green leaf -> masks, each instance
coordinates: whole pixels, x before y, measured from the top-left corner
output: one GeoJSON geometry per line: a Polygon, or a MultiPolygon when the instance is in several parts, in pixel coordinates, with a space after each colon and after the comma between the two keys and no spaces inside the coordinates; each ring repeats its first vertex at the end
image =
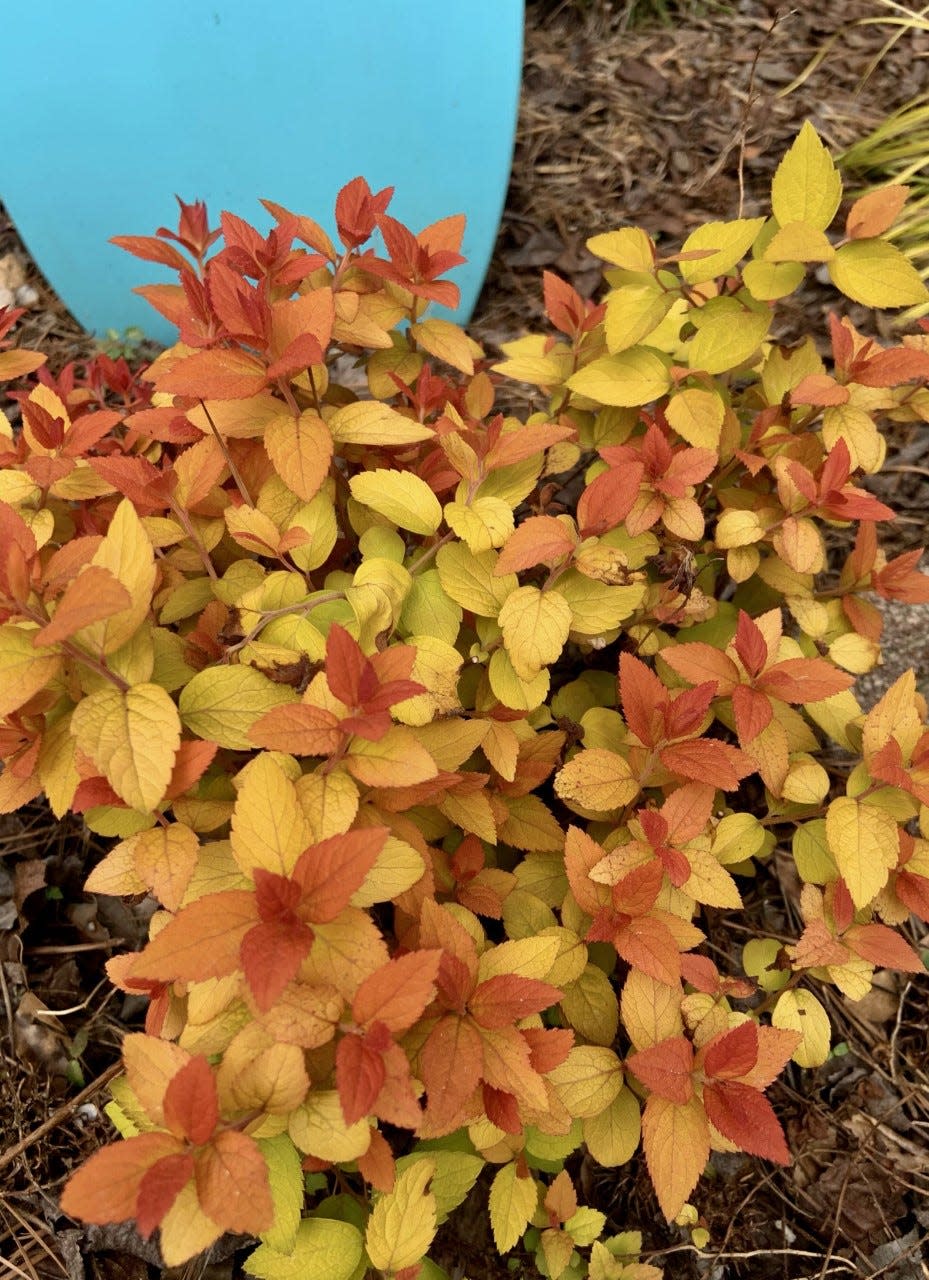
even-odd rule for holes
{"type": "Polygon", "coordinates": [[[833,220],[842,198],[842,180],[830,155],[810,122],[806,121],[794,143],[779,164],[772,183],[771,197],[774,216],[782,227],[791,222],[802,222],[824,231],[833,220]]]}
{"type": "Polygon", "coordinates": [[[277,1250],[267,1243],[263,1244],[248,1257],[243,1265],[245,1271],[261,1280],[350,1280],[362,1258],[362,1239],[358,1229],[347,1223],[329,1219],[309,1218],[300,1222],[293,1251],[289,1253],[277,1250]]]}
{"type": "Polygon", "coordinates": [[[897,247],[883,240],[874,238],[853,241],[840,247],[828,267],[830,277],[837,288],[852,300],[871,307],[900,307],[920,304],[929,301],[929,292],[915,268],[897,247]]]}

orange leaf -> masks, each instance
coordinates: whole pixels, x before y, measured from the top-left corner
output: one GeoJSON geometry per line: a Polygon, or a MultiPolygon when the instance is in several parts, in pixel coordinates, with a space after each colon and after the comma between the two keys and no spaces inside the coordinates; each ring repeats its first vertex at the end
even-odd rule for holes
{"type": "Polygon", "coordinates": [[[135,1218],[140,1184],[146,1172],[159,1161],[180,1151],[181,1143],[169,1133],[152,1132],[133,1137],[98,1150],[72,1175],[64,1189],[61,1200],[61,1211],[83,1221],[101,1225],[135,1218]]]}
{"type": "Polygon", "coordinates": [[[890,184],[862,196],[853,203],[847,215],[845,232],[849,239],[873,238],[881,235],[891,227],[902,209],[909,194],[909,188],[899,184],[890,184]]]}
{"type": "Polygon", "coordinates": [[[633,1073],[653,1094],[672,1102],[683,1105],[687,1103],[693,1095],[692,1073],[694,1068],[694,1056],[692,1043],[683,1036],[663,1040],[655,1045],[632,1054],[626,1059],[626,1064],[633,1073]]]}
{"type": "Polygon", "coordinates": [[[475,989],[468,1002],[469,1011],[480,1026],[489,1029],[496,1029],[506,1027],[523,1018],[542,1011],[557,1003],[564,994],[557,988],[539,980],[526,978],[513,974],[500,974],[481,982],[475,989]]]}
{"type": "Polygon", "coordinates": [[[210,1144],[197,1153],[195,1174],[198,1198],[203,1211],[219,1225],[228,1230],[256,1235],[270,1228],[274,1218],[267,1164],[253,1139],[235,1130],[230,1129],[219,1132],[210,1144]]]}
{"type": "Polygon", "coordinates": [[[770,1104],[760,1092],[742,1083],[726,1080],[709,1082],[704,1085],[703,1102],[707,1117],[722,1134],[744,1151],[785,1165],[790,1163],[790,1156],[781,1127],[770,1104]]]}
{"type": "Polygon", "coordinates": [[[376,1021],[383,1023],[392,1033],[404,1033],[416,1022],[435,995],[435,984],[442,953],[436,950],[422,950],[394,958],[364,981],[356,992],[352,1008],[354,1018],[360,1026],[376,1021]]]}
{"type": "Polygon", "coordinates": [[[729,696],[736,685],[741,682],[738,670],[733,661],[725,654],[707,644],[700,642],[690,642],[664,648],[660,656],[680,677],[695,685],[708,681],[716,681],[718,696],[729,696]]]}
{"type": "Polygon", "coordinates": [[[267,384],[266,368],[262,361],[244,351],[232,349],[200,350],[174,361],[170,367],[157,372],[156,386],[159,392],[187,395],[200,399],[245,399],[259,394],[267,384]]]}
{"type": "Polygon", "coordinates": [[[166,981],[202,981],[210,978],[227,976],[239,969],[239,953],[243,937],[258,920],[255,894],[246,890],[230,890],[199,899],[182,908],[175,917],[139,954],[128,975],[166,981]]]}
{"type": "Polygon", "coordinates": [[[694,1096],[683,1106],[653,1094],[647,1101],[642,1118],[642,1141],[648,1169],[661,1209],[668,1221],[672,1221],[680,1211],[700,1177],[709,1157],[709,1129],[704,1111],[699,1099],[694,1096]]]}
{"type": "Polygon", "coordinates": [[[59,600],[51,621],[34,633],[33,644],[50,645],[67,639],[89,623],[109,617],[129,607],[130,599],[128,591],[107,568],[96,565],[88,565],[72,580],[59,600]]]}
{"type": "Polygon", "coordinates": [[[343,1113],[347,1125],[352,1125],[371,1113],[385,1079],[385,1067],[382,1055],[361,1036],[350,1034],[341,1039],[336,1050],[335,1061],[336,1081],[343,1113]]]}
{"type": "Polygon", "coordinates": [[[332,436],[324,421],[311,410],[306,410],[297,418],[285,411],[268,422],[264,435],[264,445],[277,473],[291,490],[307,502],[315,497],[328,474],[333,452],[332,436]]]}
{"type": "Polygon", "coordinates": [[[303,893],[301,907],[305,918],[315,923],[324,923],[334,920],[360,886],[383,848],[389,833],[387,827],[373,827],[333,836],[307,848],[294,867],[293,880],[301,886],[303,893]]]}
{"type": "Polygon", "coordinates": [[[302,703],[290,703],[273,708],[261,716],[252,727],[248,736],[256,746],[282,751],[301,756],[328,756],[337,750],[343,738],[335,716],[327,710],[302,703]]]}
{"type": "Polygon", "coordinates": [[[147,1239],[160,1224],[182,1190],[192,1178],[194,1171],[193,1155],[185,1151],[163,1157],[149,1169],[141,1179],[137,1200],[136,1226],[143,1239],[147,1239]]]}
{"type": "Polygon", "coordinates": [[[739,749],[729,744],[712,739],[701,738],[692,741],[675,743],[661,749],[659,756],[660,761],[669,771],[682,777],[726,790],[733,790],[738,787],[740,779],[753,771],[753,765],[739,749]]]}
{"type": "Polygon", "coordinates": [[[524,520],[504,544],[493,570],[495,577],[526,569],[541,563],[553,566],[567,557],[575,550],[576,540],[566,522],[551,516],[535,516],[524,520]]]}
{"type": "Polygon", "coordinates": [[[432,1029],[423,1047],[420,1073],[427,1090],[428,1103],[426,1115],[433,1128],[449,1131],[458,1126],[461,1110],[478,1085],[483,1067],[483,1055],[480,1035],[472,1024],[456,1016],[448,1016],[441,1019],[432,1029]]]}

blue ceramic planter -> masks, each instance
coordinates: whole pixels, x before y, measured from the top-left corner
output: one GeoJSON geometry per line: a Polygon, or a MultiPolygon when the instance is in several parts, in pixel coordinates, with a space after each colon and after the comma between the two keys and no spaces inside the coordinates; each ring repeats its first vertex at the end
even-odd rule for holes
{"type": "Polygon", "coordinates": [[[470,315],[491,255],[506,191],[514,138],[521,68],[523,0],[274,0],[264,9],[252,0],[162,0],[156,5],[133,0],[35,0],[6,7],[3,23],[13,122],[3,138],[4,164],[0,194],[36,262],[78,320],[93,331],[137,325],[157,340],[171,342],[175,333],[131,288],[173,277],[106,243],[115,234],[151,234],[158,225],[176,226],[175,196],[206,200],[213,221],[227,208],[265,229],[271,222],[257,201],[263,196],[331,226],[336,190],[359,173],[376,189],[390,184],[397,188],[390,212],[416,230],[448,214],[465,212],[468,223],[462,250],[469,262],[451,274],[461,289],[460,321],[470,315]]]}

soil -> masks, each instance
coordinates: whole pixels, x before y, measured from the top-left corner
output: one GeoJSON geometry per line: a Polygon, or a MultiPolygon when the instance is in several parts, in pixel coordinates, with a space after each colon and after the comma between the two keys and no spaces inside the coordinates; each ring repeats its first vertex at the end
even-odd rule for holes
{"type": "MultiPolygon", "coordinates": [[[[584,245],[593,233],[637,222],[670,247],[700,221],[761,211],[775,164],[806,117],[837,152],[913,96],[929,90],[929,34],[908,32],[861,82],[894,29],[854,23],[881,11],[876,0],[799,0],[793,9],[760,0],[678,4],[673,24],[628,27],[630,4],[607,0],[528,0],[523,94],[512,177],[494,259],[471,328],[489,351],[541,322],[541,270],[554,270],[589,297],[599,288],[599,267],[584,245]],[[816,71],[792,92],[784,91],[834,32],[843,33],[816,71]]],[[[835,1043],[847,1047],[816,1071],[789,1070],[770,1095],[787,1129],[795,1163],[785,1170],[741,1156],[716,1156],[695,1197],[711,1242],[700,1252],[684,1228],[664,1227],[640,1157],[614,1171],[571,1166],[584,1200],[608,1212],[610,1230],[643,1229],[646,1259],[664,1267],[668,1280],[823,1280],[828,1276],[916,1280],[929,1276],[929,1051],[926,1037],[928,979],[891,976],[857,1005],[830,1000],[835,1043]]],[[[145,916],[117,901],[82,894],[83,877],[102,851],[77,822],[56,823],[39,807],[0,820],[0,1275],[78,1280],[147,1280],[163,1274],[154,1251],[127,1228],[82,1230],[59,1215],[56,1197],[69,1170],[110,1133],[103,1109],[122,1033],[140,1025],[141,1005],[110,989],[102,962],[144,936],[145,916]]],[[[54,368],[88,357],[95,345],[45,284],[0,206],[0,287],[5,269],[37,294],[16,334],[22,345],[46,350],[54,368]]],[[[929,430],[919,425],[891,433],[888,469],[871,487],[902,514],[893,533],[893,551],[922,544],[929,501],[929,430]]],[[[482,1186],[442,1234],[435,1255],[456,1280],[512,1275],[488,1239],[482,1186]]],[[[789,858],[778,856],[763,869],[747,902],[746,934],[797,936],[796,891],[789,858]]],[[[927,677],[926,609],[890,611],[886,667],[870,691],[876,697],[890,670],[913,664],[927,677]]],[[[833,300],[813,281],[786,318],[783,340],[820,325],[833,300]]],[[[227,1280],[239,1274],[240,1242],[231,1239],[183,1274],[227,1280]]],[[[709,919],[709,941],[726,958],[732,949],[732,927],[709,919]]],[[[850,307],[855,323],[882,336],[871,313],[850,307]]],[[[515,1274],[535,1274],[529,1260],[515,1274]]]]}

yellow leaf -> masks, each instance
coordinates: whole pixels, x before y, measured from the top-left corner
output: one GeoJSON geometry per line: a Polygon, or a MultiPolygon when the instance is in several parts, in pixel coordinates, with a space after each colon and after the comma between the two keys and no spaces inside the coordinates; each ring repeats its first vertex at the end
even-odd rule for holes
{"type": "Polygon", "coordinates": [[[643,1145],[648,1169],[662,1211],[669,1222],[677,1216],[696,1184],[709,1158],[709,1129],[701,1100],[694,1095],[687,1104],[679,1105],[653,1094],[649,1099],[642,1120],[643,1145]]]}
{"type": "Polygon", "coordinates": [[[611,585],[593,579],[573,569],[558,578],[558,591],[571,609],[571,631],[579,636],[596,638],[606,636],[628,618],[643,601],[647,589],[645,583],[634,583],[627,585],[611,585]]]}
{"type": "Polygon", "coordinates": [[[598,358],[567,379],[567,386],[572,390],[603,405],[629,407],[646,405],[665,394],[671,385],[669,369],[670,361],[657,351],[647,346],[634,346],[617,354],[598,358]]]}
{"type": "Polygon", "coordinates": [[[840,873],[847,884],[852,900],[857,908],[867,907],[886,884],[891,869],[896,866],[898,857],[898,829],[896,819],[887,811],[846,796],[831,801],[826,814],[826,840],[840,873]]]}
{"type": "Polygon", "coordinates": [[[552,348],[547,347],[547,338],[541,334],[528,336],[502,344],[501,348],[508,359],[492,366],[493,370],[512,379],[543,387],[559,385],[570,373],[574,363],[569,349],[563,342],[552,348]]]}
{"type": "Polygon", "coordinates": [[[768,331],[771,319],[770,312],[749,310],[733,298],[720,298],[713,300],[698,311],[692,312],[690,318],[698,330],[688,345],[688,361],[690,368],[713,374],[729,371],[744,363],[758,350],[768,331]]]}
{"type": "Polygon", "coordinates": [[[598,1115],[610,1106],[623,1086],[623,1068],[612,1048],[596,1045],[580,1045],[571,1049],[565,1061],[547,1073],[546,1078],[553,1086],[572,1117],[583,1119],[598,1115]]]}
{"type": "Polygon", "coordinates": [[[296,794],[310,831],[310,842],[317,843],[331,836],[343,834],[349,830],[360,806],[357,786],[344,770],[336,769],[331,772],[306,774],[298,779],[295,784],[296,794]]]}
{"type": "Polygon", "coordinates": [[[717,393],[698,388],[688,388],[670,398],[665,414],[668,422],[681,438],[693,447],[713,449],[718,449],[726,407],[717,393]]]}
{"type": "Polygon", "coordinates": [[[793,222],[802,222],[824,231],[830,225],[840,204],[842,195],[842,181],[834,162],[809,121],[805,121],[797,138],[779,164],[772,183],[771,196],[773,214],[781,227],[793,222]]]}
{"type": "MultiPolygon", "coordinates": [[[[430,1192],[436,1199],[437,1221],[441,1224],[447,1217],[465,1198],[485,1165],[482,1157],[461,1151],[429,1149],[428,1159],[436,1166],[430,1186],[430,1192]]],[[[423,1156],[417,1152],[397,1159],[396,1166],[399,1173],[416,1163],[421,1163],[423,1156]]]]}
{"type": "Polygon", "coordinates": [[[699,284],[728,274],[750,248],[765,222],[763,217],[749,219],[742,219],[726,222],[712,222],[695,229],[682,244],[681,254],[697,251],[714,250],[709,256],[687,261],[680,261],[678,267],[684,279],[691,284],[699,284]]]}
{"type": "Polygon", "coordinates": [[[145,812],[155,809],[163,797],[170,780],[181,732],[180,716],[170,696],[157,684],[140,684],[124,692],[114,688],[103,689],[82,700],[72,713],[71,730],[81,751],[91,759],[128,807],[145,812]]]}
{"type": "Polygon", "coordinates": [[[692,844],[684,853],[691,865],[691,874],[681,887],[683,892],[691,897],[697,902],[711,907],[736,909],[742,906],[742,902],[737,885],[730,874],[719,864],[710,852],[692,844]]]}
{"type": "Polygon", "coordinates": [[[437,768],[429,753],[420,745],[412,731],[398,724],[376,742],[356,737],[351,740],[350,749],[345,758],[345,763],[352,775],[365,785],[375,787],[403,787],[426,781],[436,776],[437,768]]]}
{"type": "Polygon", "coordinates": [[[774,263],[793,263],[828,262],[834,258],[836,250],[822,230],[807,223],[798,221],[788,223],[778,229],[766,247],[763,257],[764,261],[774,263]]]}
{"type": "Polygon", "coordinates": [[[210,1247],[224,1231],[200,1207],[195,1183],[192,1179],[181,1190],[162,1220],[160,1227],[160,1245],[163,1262],[169,1268],[177,1267],[210,1247]]]}
{"type": "Polygon", "coordinates": [[[743,282],[754,298],[763,301],[776,300],[792,294],[805,277],[805,269],[801,263],[773,263],[760,260],[755,260],[746,264],[742,273],[743,282]]]}
{"type": "Polygon", "coordinates": [[[282,401],[267,391],[243,400],[209,400],[184,412],[187,419],[208,436],[213,426],[221,436],[228,438],[260,438],[268,426],[281,413],[282,401]]]}
{"type": "Polygon", "coordinates": [[[532,1176],[519,1177],[515,1164],[511,1161],[503,1166],[495,1175],[489,1194],[489,1206],[491,1225],[495,1244],[499,1253],[506,1253],[518,1243],[535,1212],[538,1201],[538,1188],[532,1176]]]}
{"type": "Polygon", "coordinates": [[[822,1065],[828,1059],[831,1043],[831,1027],[828,1014],[815,995],[804,989],[792,989],[781,993],[772,1012],[772,1023],[774,1027],[797,1032],[802,1037],[791,1059],[803,1068],[814,1068],[822,1065]]]}
{"type": "MultiPolygon", "coordinates": [[[[283,1194],[283,1173],[275,1162],[275,1157],[268,1158],[268,1143],[286,1141],[279,1137],[259,1140],[259,1145],[269,1165],[272,1196],[275,1202],[275,1222],[271,1229],[262,1233],[262,1245],[251,1253],[243,1263],[244,1272],[261,1280],[353,1280],[357,1275],[363,1254],[362,1235],[351,1223],[329,1218],[305,1218],[293,1228],[292,1239],[281,1231],[276,1185],[281,1184],[283,1194]]],[[[303,1179],[300,1173],[298,1220],[304,1197],[303,1179]]],[[[288,1157],[287,1174],[288,1195],[296,1195],[290,1189],[290,1166],[288,1157]]]]}
{"type": "Polygon", "coordinates": [[[131,638],[148,615],[156,578],[156,570],[152,545],[132,503],[124,498],[117,507],[106,535],[90,562],[108,569],[127,591],[131,602],[127,608],[78,630],[74,638],[83,648],[106,655],[113,653],[131,638]]]}
{"type": "Polygon", "coordinates": [[[783,798],[794,803],[813,805],[820,805],[828,793],[830,782],[829,776],[825,770],[811,755],[800,753],[791,760],[790,767],[781,792],[783,798]]]}
{"type": "Polygon", "coordinates": [[[53,813],[60,819],[69,808],[80,779],[75,760],[75,743],[70,731],[71,712],[68,712],[47,726],[39,749],[38,772],[45,794],[53,813]]]}
{"type": "Polygon", "coordinates": [[[497,497],[477,497],[466,503],[454,501],[445,505],[444,514],[447,524],[468,546],[471,551],[476,554],[502,546],[514,531],[514,516],[512,506],[497,497]]]}
{"type": "Polygon", "coordinates": [[[555,791],[564,800],[594,812],[607,812],[622,808],[633,801],[639,793],[639,786],[627,761],[620,755],[601,747],[581,751],[565,764],[555,778],[555,791]]]}
{"type": "Polygon", "coordinates": [[[631,1159],[638,1147],[641,1134],[641,1116],[639,1103],[632,1091],[624,1086],[606,1109],[583,1121],[583,1139],[591,1155],[601,1167],[615,1167],[625,1164],[631,1159]]]}
{"type": "Polygon", "coordinates": [[[460,543],[449,543],[438,551],[436,563],[442,587],[449,597],[462,607],[482,617],[496,618],[503,604],[519,584],[516,574],[493,576],[498,557],[494,550],[473,554],[467,546],[460,543]]]}
{"type": "Polygon", "coordinates": [[[631,227],[593,236],[587,240],[586,247],[591,253],[605,261],[630,271],[639,272],[650,272],[654,270],[656,257],[654,243],[643,229],[631,227]]]}
{"type": "Polygon", "coordinates": [[[766,532],[757,512],[733,508],[723,511],[716,523],[715,540],[718,549],[727,549],[748,546],[761,540],[766,532]]]}
{"type": "Polygon", "coordinates": [[[455,601],[450,599],[443,589],[438,569],[429,569],[415,575],[402,606],[399,625],[402,634],[406,636],[429,636],[452,646],[457,642],[462,620],[462,607],[455,601]]]}
{"type": "Polygon", "coordinates": [[[838,637],[829,644],[828,651],[830,659],[845,670],[855,674],[863,674],[872,670],[880,662],[881,650],[879,645],[863,636],[851,632],[838,637]]]}
{"type": "Polygon", "coordinates": [[[277,473],[297,496],[308,502],[316,496],[328,474],[333,453],[333,442],[328,425],[312,410],[306,409],[297,417],[288,411],[280,412],[268,422],[263,437],[264,447],[277,473]]]}
{"type": "Polygon", "coordinates": [[[606,314],[603,324],[607,350],[612,354],[617,354],[641,342],[653,332],[671,309],[674,299],[672,294],[662,289],[656,280],[652,279],[649,283],[624,285],[611,291],[606,297],[606,314]]]}
{"type": "Polygon", "coordinates": [[[313,841],[310,825],[298,800],[295,786],[270,754],[261,751],[247,766],[243,772],[233,814],[230,839],[234,856],[243,873],[250,874],[258,867],[278,875],[289,876],[303,851],[313,841]]]}
{"type": "Polygon", "coordinates": [[[402,446],[417,443],[433,438],[434,430],[407,417],[385,404],[375,401],[357,401],[336,410],[328,423],[335,444],[357,445],[402,446]]]}
{"type": "Polygon", "coordinates": [[[916,269],[898,247],[880,239],[863,239],[850,242],[840,247],[828,267],[830,277],[834,285],[849,298],[870,307],[888,308],[915,305],[929,301],[929,292],[916,269]]]}
{"type": "Polygon", "coordinates": [[[550,676],[547,668],[540,671],[530,680],[524,680],[515,670],[508,654],[504,649],[498,649],[492,654],[487,670],[491,689],[495,697],[505,706],[514,710],[533,711],[542,704],[548,695],[550,684],[550,676]]]}
{"type": "Polygon", "coordinates": [[[373,1266],[384,1273],[392,1274],[417,1264],[423,1259],[435,1235],[437,1224],[436,1196],[425,1190],[435,1172],[435,1162],[423,1157],[399,1172],[392,1190],[379,1198],[368,1220],[365,1238],[366,1251],[373,1266]]]}
{"type": "Polygon", "coordinates": [[[288,686],[274,683],[255,669],[247,666],[214,666],[196,674],[179,695],[179,709],[185,726],[198,736],[232,750],[254,750],[254,745],[247,734],[259,717],[273,707],[298,700],[295,691],[288,686]]]}
{"type": "Polygon", "coordinates": [[[474,356],[481,354],[480,348],[473,342],[459,326],[449,321],[433,317],[410,326],[410,333],[419,345],[434,356],[469,376],[474,373],[474,356]]]}
{"type": "Polygon", "coordinates": [[[365,1118],[350,1125],[346,1125],[338,1092],[334,1090],[314,1090],[308,1094],[305,1102],[291,1113],[289,1121],[289,1133],[296,1146],[305,1153],[333,1162],[353,1161],[366,1152],[370,1144],[370,1128],[365,1118]]]}
{"type": "Polygon", "coordinates": [[[436,533],[442,518],[442,509],[433,491],[427,483],[412,472],[377,468],[373,471],[362,472],[352,478],[349,483],[354,498],[399,527],[424,536],[436,533]]]}
{"type": "Polygon", "coordinates": [[[511,974],[541,981],[550,981],[549,976],[560,950],[559,936],[547,935],[539,937],[509,940],[487,949],[479,958],[478,981],[482,982],[491,978],[511,974]]]}
{"type": "Polygon", "coordinates": [[[294,528],[306,530],[310,540],[291,550],[290,557],[301,571],[310,572],[324,563],[328,558],[338,536],[337,524],[334,507],[330,497],[325,489],[309,503],[298,506],[287,519],[285,533],[294,528]]]}
{"type": "Polygon", "coordinates": [[[571,609],[563,596],[556,590],[543,591],[533,586],[518,587],[507,599],[498,616],[505,647],[517,675],[528,682],[534,680],[542,668],[554,663],[560,655],[571,626],[571,609]]]}
{"type": "Polygon", "coordinates": [[[157,826],[130,838],[131,853],[137,873],[157,900],[169,911],[178,911],[198,860],[200,845],[197,835],[183,823],[176,822],[166,827],[157,826]]]}
{"type": "Polygon", "coordinates": [[[367,908],[377,903],[389,901],[409,889],[421,879],[425,871],[425,865],[422,855],[411,845],[395,836],[388,837],[373,866],[369,871],[359,889],[352,895],[350,902],[354,907],[367,908]]]}
{"type": "Polygon", "coordinates": [[[679,988],[673,989],[633,967],[623,987],[621,1002],[621,1013],[623,1025],[635,1049],[640,1050],[654,1046],[662,1041],[682,1034],[683,1026],[680,1009],[681,993],[679,988]]]}
{"type": "Polygon", "coordinates": [[[134,853],[135,842],[140,838],[136,835],[120,842],[110,850],[100,863],[94,867],[84,885],[85,891],[115,896],[127,896],[148,892],[149,884],[139,873],[136,867],[134,853]]]}
{"type": "Polygon", "coordinates": [[[62,660],[58,648],[37,646],[33,642],[38,630],[31,624],[11,624],[0,625],[0,719],[17,710],[52,680],[61,668],[62,660]]]}

